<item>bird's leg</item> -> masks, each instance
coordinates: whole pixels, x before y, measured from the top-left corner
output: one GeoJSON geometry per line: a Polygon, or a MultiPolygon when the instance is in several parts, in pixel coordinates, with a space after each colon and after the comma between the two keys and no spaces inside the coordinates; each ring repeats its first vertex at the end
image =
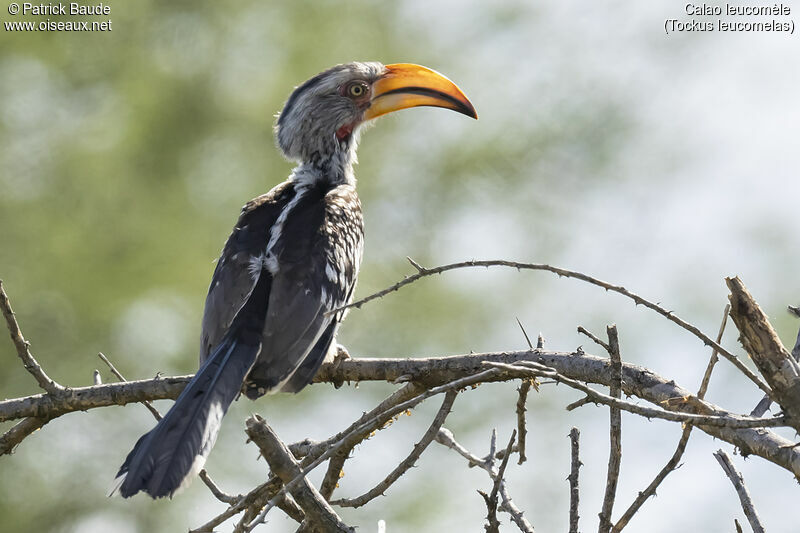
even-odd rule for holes
{"type": "Polygon", "coordinates": [[[343,345],[336,343],[336,353],[334,357],[333,362],[337,364],[337,366],[343,361],[351,358],[348,350],[343,345]]]}
{"type": "MultiPolygon", "coordinates": [[[[334,342],[329,352],[328,357],[332,356],[333,370],[334,375],[338,370],[340,364],[344,361],[351,358],[351,357],[347,349],[342,345],[334,342]]],[[[343,384],[344,380],[340,379],[334,379],[333,384],[336,389],[340,388],[343,384]]]]}

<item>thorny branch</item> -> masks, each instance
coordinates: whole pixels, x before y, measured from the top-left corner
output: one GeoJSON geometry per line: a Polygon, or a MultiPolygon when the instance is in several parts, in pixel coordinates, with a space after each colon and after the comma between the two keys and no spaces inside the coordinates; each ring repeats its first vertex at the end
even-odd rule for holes
{"type": "MultiPolygon", "coordinates": [[[[487,508],[487,523],[484,529],[490,533],[499,533],[500,522],[497,518],[498,502],[498,497],[500,486],[504,481],[505,471],[509,461],[516,436],[516,429],[512,434],[504,454],[501,464],[494,477],[493,488],[489,495],[482,491],[478,491],[485,501],[487,508]]],[[[493,430],[491,443],[490,462],[490,469],[494,468],[495,453],[496,445],[496,430],[493,430]]]]}
{"type": "Polygon", "coordinates": [[[579,453],[580,430],[574,426],[569,433],[571,454],[571,465],[570,472],[568,479],[570,490],[569,521],[569,533],[578,533],[579,515],[579,470],[582,465],[579,453]]]}
{"type": "MultiPolygon", "coordinates": [[[[345,525],[316,489],[304,476],[301,468],[289,450],[264,420],[257,415],[248,419],[246,423],[248,436],[256,443],[269,464],[272,471],[277,475],[305,513],[306,520],[312,527],[318,527],[321,532],[331,532],[354,533],[353,529],[345,525]],[[292,482],[299,477],[300,482],[292,482]]],[[[260,516],[247,530],[251,530],[263,520],[260,516]]]]}
{"type": "Polygon", "coordinates": [[[764,533],[764,528],[761,523],[749,493],[745,485],[741,473],[736,470],[729,456],[724,450],[720,449],[714,455],[725,473],[731,481],[739,497],[741,505],[754,533],[764,533]]]}
{"type": "MultiPolygon", "coordinates": [[[[601,511],[599,515],[599,533],[604,533],[610,531],[611,525],[611,516],[615,499],[620,470],[622,450],[621,443],[621,413],[619,407],[611,406],[610,413],[610,447],[605,495],[601,511]]],[[[620,399],[622,386],[622,367],[617,329],[615,325],[607,327],[608,343],[608,352],[610,356],[613,376],[610,388],[611,398],[620,399]]]]}
{"type": "Polygon", "coordinates": [[[642,406],[638,404],[603,394],[585,385],[580,381],[569,378],[546,366],[529,361],[520,361],[514,365],[492,362],[486,362],[487,366],[506,371],[513,375],[550,378],[559,383],[563,383],[586,394],[589,398],[589,403],[595,403],[607,405],[613,408],[621,409],[648,418],[658,418],[671,421],[697,424],[707,426],[719,426],[731,428],[745,428],[786,426],[788,421],[783,417],[776,417],[769,419],[762,419],[732,415],[703,415],[670,411],[642,406]]]}
{"type": "Polygon", "coordinates": [[[748,368],[734,355],[714,341],[695,326],[680,318],[671,311],[634,293],[623,287],[611,284],[580,272],[565,269],[545,264],[525,263],[502,260],[488,260],[480,261],[472,260],[444,265],[433,268],[424,268],[412,261],[418,272],[383,290],[329,312],[333,314],[349,308],[355,308],[360,309],[364,304],[387,295],[415,282],[422,278],[458,269],[482,267],[507,267],[519,270],[534,270],[551,272],[561,277],[576,279],[602,288],[608,291],[615,292],[631,299],[637,304],[652,310],[691,333],[707,345],[716,349],[764,392],[771,395],[771,391],[766,383],[748,368]]]}
{"type": "Polygon", "coordinates": [[[386,490],[413,466],[425,450],[434,439],[450,413],[458,392],[450,389],[446,394],[439,411],[430,426],[421,439],[414,447],[411,453],[382,481],[364,494],[355,498],[332,501],[331,504],[343,507],[361,507],[376,497],[384,494],[386,490]]]}
{"type": "MultiPolygon", "coordinates": [[[[643,491],[639,493],[634,501],[617,522],[612,529],[612,533],[619,533],[629,522],[647,500],[656,493],[657,489],[667,476],[678,468],[679,464],[687,445],[693,428],[693,424],[686,424],[683,430],[677,446],[672,456],[667,463],[659,472],[653,480],[643,491]]],[[[712,372],[718,359],[716,350],[713,350],[704,374],[697,396],[700,400],[704,399],[709,385],[712,372]]],[[[726,305],[723,314],[722,322],[717,337],[717,343],[721,342],[727,322],[730,305],[726,305]]]]}
{"type": "Polygon", "coordinates": [[[17,322],[16,317],[4,288],[2,280],[0,280],[0,310],[4,317],[13,343],[16,349],[18,356],[22,361],[25,368],[35,379],[42,389],[51,394],[57,394],[63,391],[63,387],[50,378],[45,372],[36,360],[30,351],[30,344],[25,339],[17,322]]]}
{"type": "MultiPolygon", "coordinates": [[[[466,459],[470,467],[475,466],[479,467],[486,471],[494,482],[498,477],[498,473],[494,468],[495,450],[491,449],[488,458],[484,460],[476,456],[470,452],[455,440],[452,432],[445,428],[441,428],[436,437],[436,442],[444,446],[453,450],[466,459]]],[[[519,530],[525,533],[534,533],[534,528],[524,516],[522,511],[515,505],[509,494],[505,484],[505,481],[501,479],[498,491],[502,499],[502,503],[499,507],[500,510],[509,514],[512,520],[519,530]]],[[[509,452],[504,458],[510,456],[509,452]]]]}
{"type": "MultiPolygon", "coordinates": [[[[739,279],[728,280],[734,309],[731,313],[742,335],[743,345],[770,386],[721,345],[722,328],[715,342],[698,329],[666,309],[630,291],[577,272],[541,264],[500,261],[471,261],[427,269],[410,260],[417,273],[348,307],[358,307],[425,277],[461,268],[500,266],[526,270],[540,270],[579,280],[618,293],[650,309],[693,334],[715,350],[697,396],[645,368],[620,361],[616,328],[609,327],[607,343],[578,328],[610,353],[610,360],[587,354],[581,348],[573,352],[545,351],[541,334],[535,349],[524,331],[529,350],[409,359],[351,359],[323,365],[314,382],[338,383],[367,381],[385,381],[403,386],[340,433],[320,442],[307,440],[286,446],[257,415],[247,421],[248,434],[268,461],[274,476],[242,496],[227,495],[204,474],[200,475],[218,499],[228,504],[228,509],[194,531],[212,531],[231,518],[241,515],[234,531],[251,531],[265,520],[270,510],[277,506],[302,525],[299,531],[350,531],[331,507],[358,507],[385,493],[399,478],[407,474],[433,440],[452,449],[489,474],[493,490],[485,498],[489,531],[498,531],[497,511],[507,512],[516,528],[526,533],[534,529],[509,496],[504,476],[513,452],[519,453],[519,465],[525,461],[525,404],[532,385],[538,393],[538,376],[583,392],[585,398],[567,409],[591,403],[609,406],[611,413],[611,448],[606,494],[600,518],[600,531],[620,531],[662,481],[677,466],[693,427],[736,446],[742,455],[756,454],[800,477],[800,451],[788,441],[765,428],[798,424],[799,416],[784,404],[796,397],[799,365],[780,343],[767,320],[739,279]],[[440,410],[408,456],[372,489],[355,498],[330,501],[345,462],[352,459],[353,448],[401,414],[437,394],[445,394],[440,410]],[[683,435],[672,459],[612,528],[610,522],[621,458],[619,422],[622,410],[641,416],[685,423],[683,435]],[[522,380],[516,405],[517,429],[505,449],[498,452],[494,443],[489,457],[480,459],[461,446],[443,426],[458,392],[482,383],[515,381],[522,380]],[[786,415],[764,419],[736,414],[703,400],[717,353],[730,361],[772,400],[778,401],[786,415]],[[307,474],[327,460],[328,468],[319,491],[308,481],[307,474]],[[611,387],[610,396],[590,387],[590,383],[611,387]],[[649,408],[635,401],[622,400],[622,394],[654,404],[649,408]]],[[[0,455],[7,454],[25,438],[52,419],[77,411],[142,402],[157,416],[149,401],[177,397],[192,376],[182,376],[127,382],[104,355],[100,356],[122,383],[103,384],[96,378],[92,387],[65,388],[49,378],[29,350],[0,281],[0,305],[19,358],[45,393],[0,401],[0,421],[21,420],[0,437],[0,455]]],[[[576,427],[570,434],[572,460],[570,478],[570,532],[578,530],[578,503],[579,433],[576,427]]],[[[800,353],[800,333],[794,352],[800,353]]]]}
{"type": "Polygon", "coordinates": [[[518,464],[522,464],[527,460],[526,453],[526,440],[527,436],[526,419],[526,405],[528,394],[532,386],[533,380],[522,380],[518,393],[518,399],[516,405],[518,442],[517,447],[519,454],[518,464]]]}
{"type": "Polygon", "coordinates": [[[44,426],[50,420],[47,418],[29,417],[23,419],[3,434],[0,438],[0,456],[12,453],[16,446],[22,442],[27,437],[44,426]]]}

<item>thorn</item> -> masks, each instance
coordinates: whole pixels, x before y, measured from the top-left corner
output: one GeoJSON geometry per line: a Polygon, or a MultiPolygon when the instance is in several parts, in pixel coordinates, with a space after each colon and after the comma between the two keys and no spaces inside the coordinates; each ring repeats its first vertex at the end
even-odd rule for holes
{"type": "Polygon", "coordinates": [[[423,274],[427,272],[427,270],[411,258],[411,257],[408,256],[406,257],[410,264],[417,270],[419,274],[423,274]]]}
{"type": "Polygon", "coordinates": [[[516,320],[521,330],[530,349],[533,349],[533,346],[521,322],[518,317],[515,317],[516,320]]]}
{"type": "Polygon", "coordinates": [[[95,386],[97,386],[102,384],[102,379],[99,370],[95,369],[93,372],[93,382],[95,386]]]}
{"type": "Polygon", "coordinates": [[[537,349],[543,349],[543,347],[545,340],[541,332],[540,332],[538,336],[537,343],[537,349]]]}

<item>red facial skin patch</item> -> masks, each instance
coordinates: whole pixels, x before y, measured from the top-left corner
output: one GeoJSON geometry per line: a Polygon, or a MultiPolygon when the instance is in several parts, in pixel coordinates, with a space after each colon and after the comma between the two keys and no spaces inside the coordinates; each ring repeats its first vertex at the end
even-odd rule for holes
{"type": "Polygon", "coordinates": [[[351,135],[356,124],[352,123],[351,124],[347,124],[339,128],[336,132],[336,136],[339,141],[341,141],[345,139],[351,135]]]}

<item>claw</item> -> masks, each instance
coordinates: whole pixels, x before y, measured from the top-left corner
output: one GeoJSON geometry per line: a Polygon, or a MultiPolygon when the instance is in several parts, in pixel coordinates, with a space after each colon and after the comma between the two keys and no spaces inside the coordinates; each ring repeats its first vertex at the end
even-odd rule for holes
{"type": "MultiPolygon", "coordinates": [[[[336,347],[336,353],[333,359],[333,371],[335,374],[338,370],[341,363],[346,360],[351,359],[351,357],[348,351],[343,345],[337,344],[336,347]]],[[[335,389],[339,389],[343,384],[345,380],[338,379],[333,382],[335,389]]]]}

